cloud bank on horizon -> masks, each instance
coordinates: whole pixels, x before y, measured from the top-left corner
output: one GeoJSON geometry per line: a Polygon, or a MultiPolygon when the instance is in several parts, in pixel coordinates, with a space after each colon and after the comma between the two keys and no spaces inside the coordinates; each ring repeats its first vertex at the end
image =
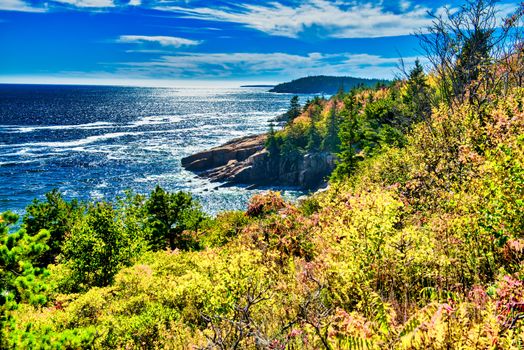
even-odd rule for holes
{"type": "MultiPolygon", "coordinates": [[[[409,64],[419,56],[417,39],[411,33],[429,25],[431,21],[430,13],[441,13],[448,3],[441,0],[433,1],[386,0],[380,1],[358,0],[271,0],[267,1],[247,0],[52,0],[0,0],[0,39],[4,52],[0,57],[0,81],[7,81],[12,78],[52,77],[102,79],[178,80],[183,79],[260,81],[280,81],[307,75],[325,74],[380,78],[393,78],[400,56],[409,64]]],[[[499,3],[500,16],[507,16],[517,5],[518,1],[504,1],[499,3]]]]}

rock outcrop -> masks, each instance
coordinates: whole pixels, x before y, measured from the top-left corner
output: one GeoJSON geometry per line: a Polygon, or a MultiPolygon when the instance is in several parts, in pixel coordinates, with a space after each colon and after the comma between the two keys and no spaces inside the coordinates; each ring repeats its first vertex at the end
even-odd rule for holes
{"type": "Polygon", "coordinates": [[[250,136],[233,140],[223,145],[186,157],[181,160],[183,167],[189,171],[200,172],[225,166],[232,161],[240,162],[245,160],[254,154],[263,150],[267,136],[265,135],[257,135],[255,136],[250,136]]]}
{"type": "Polygon", "coordinates": [[[257,186],[285,186],[298,187],[306,189],[315,189],[325,183],[325,179],[333,170],[335,166],[335,159],[332,154],[323,152],[307,154],[293,161],[284,158],[273,160],[265,148],[266,135],[257,135],[234,140],[223,145],[182,159],[182,165],[185,169],[195,172],[199,175],[216,182],[222,182],[230,185],[239,184],[257,186]]]}

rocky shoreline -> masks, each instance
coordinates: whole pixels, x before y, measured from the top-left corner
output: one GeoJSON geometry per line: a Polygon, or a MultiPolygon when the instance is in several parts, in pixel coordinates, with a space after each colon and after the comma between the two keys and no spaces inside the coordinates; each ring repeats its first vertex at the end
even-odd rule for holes
{"type": "Polygon", "coordinates": [[[269,152],[264,147],[268,135],[262,134],[235,139],[223,145],[183,158],[181,162],[184,168],[214,182],[221,182],[227,185],[245,185],[253,187],[262,186],[271,186],[282,187],[286,186],[297,187],[308,190],[315,190],[323,186],[326,182],[326,178],[333,170],[335,166],[335,158],[332,154],[324,152],[309,153],[302,156],[298,161],[290,162],[284,159],[276,162],[270,160],[269,152]]]}

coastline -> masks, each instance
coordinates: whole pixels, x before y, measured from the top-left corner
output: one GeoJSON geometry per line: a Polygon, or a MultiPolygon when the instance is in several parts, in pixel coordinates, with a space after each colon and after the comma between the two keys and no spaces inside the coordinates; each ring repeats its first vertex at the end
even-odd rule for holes
{"type": "Polygon", "coordinates": [[[268,134],[258,134],[235,139],[224,144],[186,157],[180,161],[183,168],[196,174],[200,177],[208,179],[212,182],[221,182],[225,186],[245,185],[248,190],[260,187],[289,187],[315,191],[327,184],[326,178],[330,175],[335,166],[335,156],[326,152],[307,153],[295,164],[282,160],[276,163],[271,161],[269,153],[265,146],[268,134]]]}

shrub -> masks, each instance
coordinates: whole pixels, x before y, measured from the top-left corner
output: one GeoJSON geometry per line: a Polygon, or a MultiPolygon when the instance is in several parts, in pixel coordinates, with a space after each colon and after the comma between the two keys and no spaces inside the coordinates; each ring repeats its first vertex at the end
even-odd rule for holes
{"type": "Polygon", "coordinates": [[[275,192],[269,191],[268,193],[256,195],[251,198],[246,213],[247,216],[252,218],[261,217],[277,212],[281,209],[285,208],[286,205],[284,201],[279,192],[275,192]]]}
{"type": "Polygon", "coordinates": [[[123,211],[117,211],[111,203],[101,202],[89,205],[85,216],[74,226],[70,235],[66,239],[63,246],[62,261],[70,267],[72,275],[67,277],[75,281],[76,290],[83,290],[95,286],[106,286],[111,283],[115,274],[122,268],[129,265],[147,249],[147,242],[144,232],[130,222],[130,218],[123,218],[123,211]]]}

